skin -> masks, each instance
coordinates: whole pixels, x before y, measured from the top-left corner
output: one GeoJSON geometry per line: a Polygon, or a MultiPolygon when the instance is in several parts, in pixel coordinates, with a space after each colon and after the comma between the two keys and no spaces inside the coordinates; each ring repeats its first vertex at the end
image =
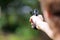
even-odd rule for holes
{"type": "MultiPolygon", "coordinates": [[[[45,32],[52,40],[60,40],[60,16],[53,15],[52,13],[48,11],[50,9],[46,8],[42,11],[44,16],[45,21],[43,21],[43,19],[42,15],[34,16],[34,15],[30,17],[30,19],[31,25],[36,24],[36,28],[39,30],[41,30],[45,32]]],[[[56,7],[57,9],[56,10],[60,8],[60,7],[56,7]]],[[[55,7],[55,6],[54,5],[54,7],[55,7]]]]}

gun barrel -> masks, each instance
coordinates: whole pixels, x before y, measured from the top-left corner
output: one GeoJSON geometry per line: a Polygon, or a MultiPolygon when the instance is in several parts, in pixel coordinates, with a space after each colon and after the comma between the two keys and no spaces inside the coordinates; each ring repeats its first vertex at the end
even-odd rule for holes
{"type": "MultiPolygon", "coordinates": [[[[32,11],[32,15],[38,16],[39,12],[37,9],[35,9],[32,11]]],[[[36,25],[35,23],[33,26],[32,24],[32,28],[37,30],[36,25]]]]}

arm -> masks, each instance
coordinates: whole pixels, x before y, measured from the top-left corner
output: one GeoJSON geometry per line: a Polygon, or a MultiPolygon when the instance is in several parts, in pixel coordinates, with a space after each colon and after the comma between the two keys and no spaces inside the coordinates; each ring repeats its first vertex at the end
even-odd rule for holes
{"type": "Polygon", "coordinates": [[[49,25],[46,22],[43,22],[43,18],[42,18],[42,15],[35,16],[34,15],[30,18],[31,25],[36,24],[36,27],[38,30],[41,30],[44,31],[50,38],[53,39],[53,31],[50,29],[49,25]],[[31,20],[33,20],[31,21],[31,20]],[[33,21],[33,22],[32,22],[33,21]]]}

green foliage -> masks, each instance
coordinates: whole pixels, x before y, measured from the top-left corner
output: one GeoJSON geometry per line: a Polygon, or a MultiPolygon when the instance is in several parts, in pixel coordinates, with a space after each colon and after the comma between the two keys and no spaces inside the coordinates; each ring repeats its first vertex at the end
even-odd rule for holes
{"type": "Polygon", "coordinates": [[[6,24],[7,21],[6,20],[5,15],[1,15],[0,22],[0,30],[4,24],[6,24]]]}
{"type": "Polygon", "coordinates": [[[34,8],[38,8],[39,9],[39,7],[38,7],[38,0],[0,0],[0,4],[2,9],[2,12],[4,12],[4,13],[2,13],[2,17],[0,18],[0,29],[3,28],[3,25],[6,28],[6,26],[10,28],[7,28],[7,29],[12,28],[13,29],[15,28],[16,29],[15,32],[13,33],[13,35],[10,35],[7,37],[9,40],[37,40],[38,37],[37,36],[39,36],[38,32],[39,33],[40,32],[31,28],[31,26],[29,22],[29,19],[31,15],[30,15],[30,11],[33,10],[34,8]],[[24,10],[24,8],[23,7],[28,6],[28,8],[26,10],[24,10]],[[26,11],[26,13],[24,13],[23,11],[26,11]],[[27,12],[27,10],[29,10],[29,12],[27,12]],[[28,9],[30,7],[30,9],[28,9]],[[9,25],[11,25],[9,26],[9,25]],[[14,35],[14,34],[16,34],[14,35]],[[6,26],[5,26],[6,25],[6,26]],[[7,25],[8,25],[8,26],[7,25]],[[17,26],[16,25],[17,25],[17,26]],[[16,28],[15,27],[16,27],[16,28]]]}
{"type": "Polygon", "coordinates": [[[26,5],[31,6],[33,8],[37,8],[38,4],[38,0],[22,0],[22,3],[26,5]]]}

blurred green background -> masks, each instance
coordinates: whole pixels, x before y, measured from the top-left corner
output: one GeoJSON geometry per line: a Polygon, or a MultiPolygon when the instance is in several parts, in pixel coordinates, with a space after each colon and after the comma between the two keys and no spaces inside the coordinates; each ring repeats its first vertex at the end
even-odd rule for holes
{"type": "Polygon", "coordinates": [[[40,5],[38,0],[0,0],[0,40],[49,40],[49,39],[44,32],[37,30],[32,29],[30,24],[29,19],[31,17],[30,13],[34,8],[35,10],[35,8],[40,10],[40,5]]]}

